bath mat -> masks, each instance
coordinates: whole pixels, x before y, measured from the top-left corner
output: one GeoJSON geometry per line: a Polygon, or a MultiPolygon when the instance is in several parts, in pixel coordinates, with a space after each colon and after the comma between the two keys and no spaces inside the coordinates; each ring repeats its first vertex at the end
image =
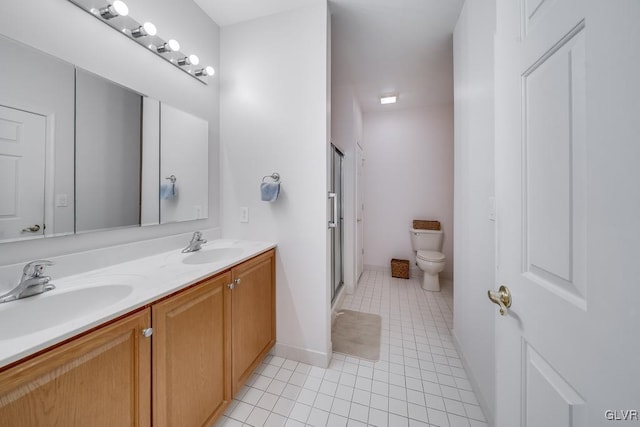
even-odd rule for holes
{"type": "Polygon", "coordinates": [[[333,351],[344,354],[373,361],[378,361],[380,356],[381,318],[379,315],[348,310],[340,310],[332,328],[332,341],[333,351]]]}

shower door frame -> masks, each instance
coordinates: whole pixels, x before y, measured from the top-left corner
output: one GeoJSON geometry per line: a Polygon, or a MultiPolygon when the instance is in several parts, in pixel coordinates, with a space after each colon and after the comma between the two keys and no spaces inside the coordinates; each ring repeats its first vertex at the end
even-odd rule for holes
{"type": "Polygon", "coordinates": [[[331,143],[331,149],[329,199],[333,204],[331,206],[331,220],[328,227],[331,231],[331,305],[335,302],[336,297],[344,285],[344,261],[343,257],[344,249],[344,233],[343,220],[344,214],[343,210],[344,200],[344,153],[338,148],[331,143]]]}

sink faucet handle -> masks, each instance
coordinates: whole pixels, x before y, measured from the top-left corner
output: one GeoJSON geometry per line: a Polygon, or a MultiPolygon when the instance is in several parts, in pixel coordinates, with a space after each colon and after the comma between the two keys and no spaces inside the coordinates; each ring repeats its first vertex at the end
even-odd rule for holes
{"type": "Polygon", "coordinates": [[[49,260],[36,260],[26,264],[23,270],[23,275],[30,277],[40,277],[44,270],[46,266],[51,266],[55,264],[49,260]]]}
{"type": "Polygon", "coordinates": [[[197,251],[201,249],[201,245],[208,242],[204,239],[202,239],[202,233],[199,231],[195,231],[193,234],[192,238],[187,247],[182,250],[182,253],[186,253],[193,252],[197,251]]]}

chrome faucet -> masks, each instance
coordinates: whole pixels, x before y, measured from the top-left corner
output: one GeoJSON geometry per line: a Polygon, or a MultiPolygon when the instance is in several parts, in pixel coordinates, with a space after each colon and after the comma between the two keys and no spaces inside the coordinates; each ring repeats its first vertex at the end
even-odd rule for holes
{"type": "Polygon", "coordinates": [[[193,235],[191,240],[187,247],[182,250],[182,253],[186,253],[198,251],[201,249],[201,245],[208,242],[206,241],[208,240],[202,239],[202,234],[200,231],[196,231],[193,235]]]}
{"type": "Polygon", "coordinates": [[[19,284],[12,290],[0,296],[0,303],[7,302],[43,293],[55,289],[54,285],[50,283],[51,278],[42,274],[46,266],[54,265],[54,263],[48,260],[38,260],[27,263],[23,270],[23,274],[19,284]]]}

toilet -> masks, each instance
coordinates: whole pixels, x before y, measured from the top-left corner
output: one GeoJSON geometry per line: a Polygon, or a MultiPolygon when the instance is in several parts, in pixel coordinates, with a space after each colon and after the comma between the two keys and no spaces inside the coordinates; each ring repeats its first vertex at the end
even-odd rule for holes
{"type": "Polygon", "coordinates": [[[422,289],[430,291],[440,291],[439,274],[445,267],[446,260],[444,254],[440,252],[442,248],[443,238],[443,234],[442,230],[427,230],[410,228],[411,241],[413,249],[416,253],[416,264],[423,272],[422,289]]]}

